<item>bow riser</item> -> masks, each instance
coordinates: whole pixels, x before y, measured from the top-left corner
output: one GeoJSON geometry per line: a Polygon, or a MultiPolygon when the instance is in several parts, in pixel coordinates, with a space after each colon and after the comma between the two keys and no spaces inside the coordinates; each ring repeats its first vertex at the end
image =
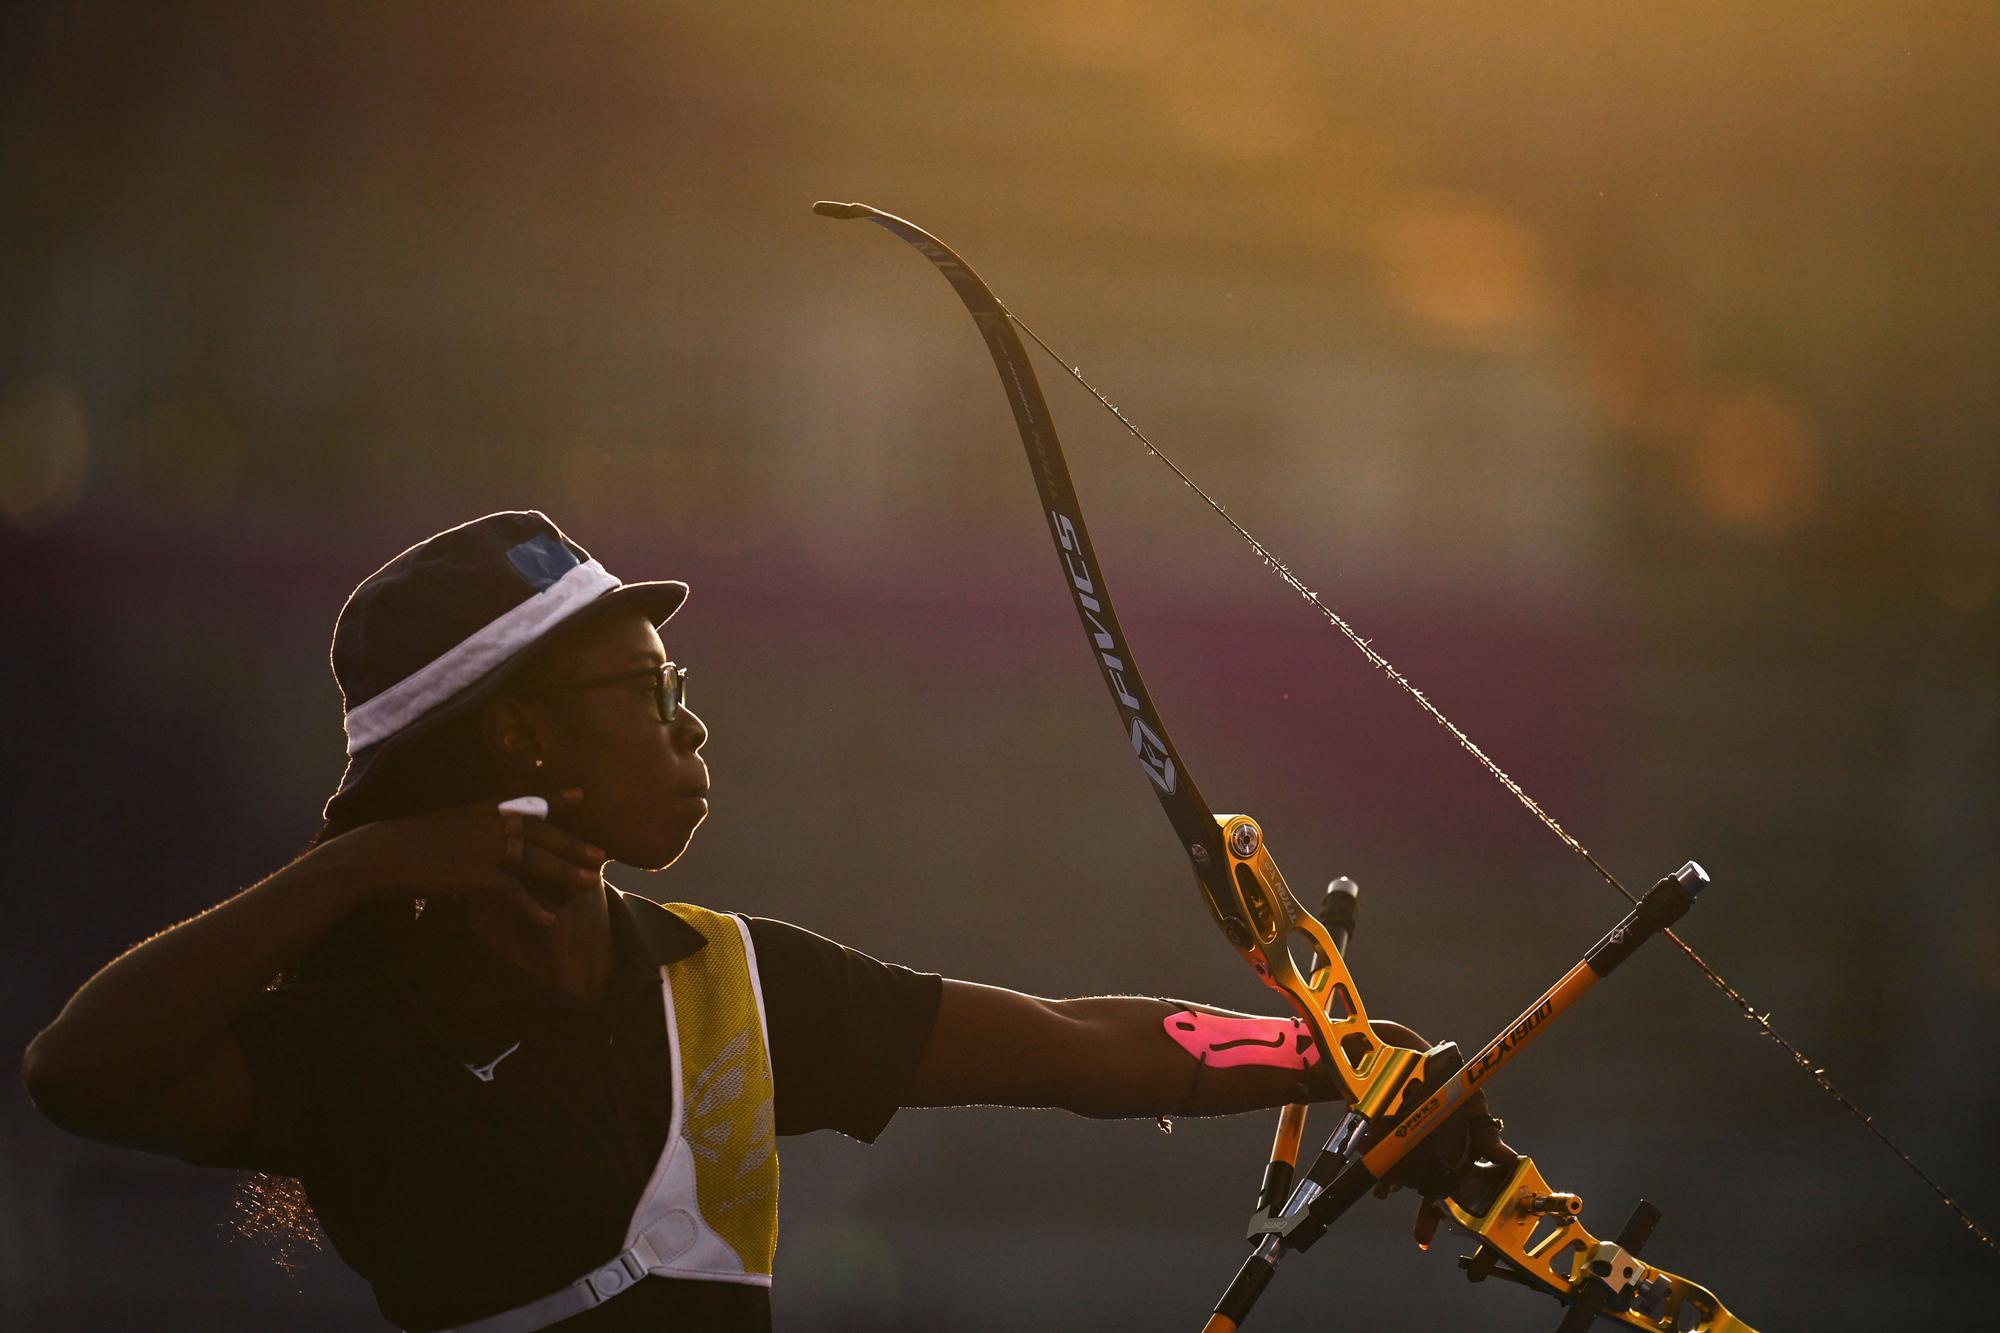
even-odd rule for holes
{"type": "MultiPolygon", "coordinates": [[[[1578,1216],[1582,1201],[1553,1191],[1530,1157],[1521,1157],[1495,1203],[1477,1216],[1450,1199],[1443,1201],[1453,1226],[1481,1242],[1481,1251],[1461,1261],[1475,1281],[1487,1275],[1508,1277],[1569,1302],[1596,1279],[1585,1271],[1585,1261],[1608,1244],[1586,1228],[1578,1216]]],[[[1631,1308],[1600,1310],[1599,1317],[1653,1333],[1757,1333],[1735,1316],[1707,1289],[1677,1274],[1631,1259],[1635,1271],[1629,1281],[1631,1308]]]]}
{"type": "MultiPolygon", "coordinates": [[[[1358,989],[1324,925],[1297,902],[1268,850],[1259,823],[1247,815],[1216,815],[1228,859],[1228,873],[1237,909],[1233,915],[1216,914],[1217,923],[1238,953],[1266,984],[1284,996],[1313,1032],[1350,1109],[1372,1121],[1382,1114],[1396,1094],[1425,1071],[1425,1053],[1388,1044],[1374,1034],[1358,989]],[[1316,964],[1310,977],[1301,974],[1291,948],[1301,936],[1316,964]]],[[[1303,1130],[1302,1118],[1293,1137],[1303,1130]]]]}

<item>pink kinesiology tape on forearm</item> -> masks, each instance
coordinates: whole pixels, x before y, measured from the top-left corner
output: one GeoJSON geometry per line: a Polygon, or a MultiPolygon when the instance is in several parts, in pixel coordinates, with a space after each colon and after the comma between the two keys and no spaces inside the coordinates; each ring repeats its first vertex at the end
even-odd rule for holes
{"type": "Polygon", "coordinates": [[[1198,1061],[1210,1068],[1257,1066],[1302,1070],[1316,1064],[1321,1053],[1307,1028],[1296,1018],[1256,1018],[1223,1015],[1185,1008],[1169,1015],[1162,1021],[1167,1035],[1198,1061]]]}

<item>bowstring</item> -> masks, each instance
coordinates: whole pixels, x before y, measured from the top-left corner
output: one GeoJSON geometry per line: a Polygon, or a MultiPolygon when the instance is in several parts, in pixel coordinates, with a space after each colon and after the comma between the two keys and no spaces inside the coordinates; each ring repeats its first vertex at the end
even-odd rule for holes
{"type": "MultiPolygon", "coordinates": [[[[1343,617],[1318,596],[1291,568],[1239,522],[1081,373],[1080,367],[1061,356],[1042,337],[996,298],[1007,318],[1115,418],[1157,459],[1249,545],[1265,566],[1324,617],[1373,666],[1404,692],[1555,836],[1583,859],[1600,878],[1634,906],[1640,901],[1596,856],[1552,815],[1343,617]]],[[[1761,1011],[1672,929],[1662,932],[1764,1037],[1776,1045],[1826,1093],[1918,1177],[1983,1245],[2000,1256],[2000,1242],[1878,1125],[1876,1121],[1830,1080],[1822,1067],[1774,1027],[1769,1010],[1761,1011]]]]}

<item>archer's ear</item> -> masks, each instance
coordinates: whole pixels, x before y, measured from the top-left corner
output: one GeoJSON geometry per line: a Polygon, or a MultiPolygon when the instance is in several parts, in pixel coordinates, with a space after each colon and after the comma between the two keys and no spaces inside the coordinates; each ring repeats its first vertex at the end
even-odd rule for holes
{"type": "Polygon", "coordinates": [[[526,770],[534,768],[545,747],[545,722],[539,710],[523,700],[508,696],[502,696],[488,702],[482,710],[480,728],[482,741],[490,753],[509,765],[526,770]]]}

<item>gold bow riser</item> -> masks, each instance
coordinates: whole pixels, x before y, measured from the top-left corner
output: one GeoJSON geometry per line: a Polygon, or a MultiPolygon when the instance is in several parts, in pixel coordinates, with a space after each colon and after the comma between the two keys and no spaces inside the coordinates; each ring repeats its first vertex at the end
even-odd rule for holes
{"type": "Polygon", "coordinates": [[[1442,1200],[1451,1226],[1480,1241],[1478,1250],[1460,1261],[1472,1278],[1502,1277],[1546,1291],[1567,1302],[1593,1282],[1604,1281],[1613,1287],[1614,1299],[1598,1315],[1650,1333],[1757,1333],[1751,1326],[1732,1315],[1710,1291],[1680,1275],[1649,1265],[1589,1231],[1580,1219],[1581,1199],[1552,1190],[1530,1156],[1520,1159],[1494,1202],[1477,1217],[1451,1199],[1442,1200]],[[1607,1272],[1591,1272],[1593,1259],[1607,1272]]]}

